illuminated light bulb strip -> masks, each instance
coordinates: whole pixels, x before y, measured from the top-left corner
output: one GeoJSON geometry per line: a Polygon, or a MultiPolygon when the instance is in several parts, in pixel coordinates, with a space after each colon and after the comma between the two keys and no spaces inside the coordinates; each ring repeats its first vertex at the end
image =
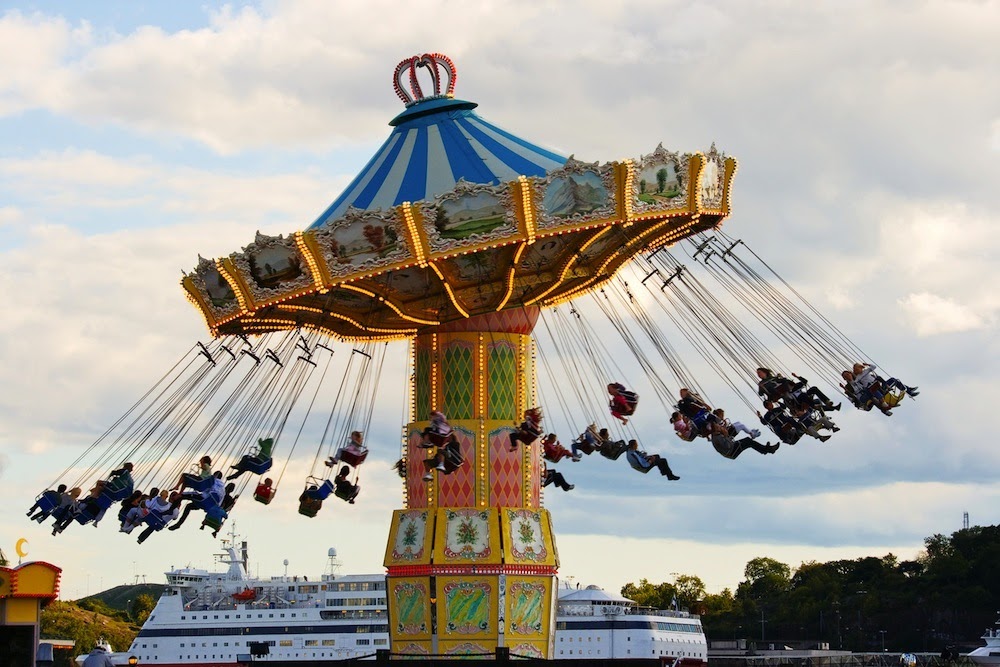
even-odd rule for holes
{"type": "Polygon", "coordinates": [[[692,200],[693,204],[692,213],[700,213],[702,210],[702,203],[700,189],[701,178],[707,160],[702,152],[692,153],[692,163],[696,163],[696,169],[690,183],[693,185],[694,195],[692,200]]]}
{"type": "Polygon", "coordinates": [[[363,325],[358,321],[345,315],[313,307],[290,304],[278,304],[275,309],[297,312],[308,312],[336,318],[347,322],[359,329],[363,331],[369,331],[375,333],[382,333],[393,334],[397,336],[416,335],[417,329],[401,329],[370,327],[363,325]]]}
{"type": "Polygon", "coordinates": [[[431,403],[430,410],[439,410],[437,391],[438,375],[438,335],[435,333],[431,335],[431,343],[432,347],[430,364],[431,378],[431,403]]]}
{"type": "Polygon", "coordinates": [[[629,226],[633,224],[634,206],[634,196],[635,176],[636,172],[633,160],[629,159],[624,162],[625,173],[624,186],[621,193],[624,207],[624,215],[625,221],[624,226],[629,226]]]}
{"type": "Polygon", "coordinates": [[[227,259],[216,259],[216,268],[230,285],[236,297],[242,313],[232,317],[227,320],[228,321],[242,315],[253,315],[256,309],[253,298],[244,282],[236,270],[231,260],[227,259]]]}
{"type": "Polygon", "coordinates": [[[426,267],[428,254],[414,214],[414,207],[408,202],[404,202],[398,209],[402,216],[407,236],[407,241],[417,265],[422,268],[426,267]]]}
{"type": "Polygon", "coordinates": [[[559,288],[563,283],[568,273],[579,256],[579,253],[572,253],[565,261],[559,272],[559,276],[553,282],[544,292],[524,302],[525,305],[534,305],[559,288]]]}
{"type": "Polygon", "coordinates": [[[300,231],[294,234],[294,238],[297,247],[300,253],[305,259],[311,273],[316,290],[320,293],[327,293],[326,279],[314,254],[310,246],[307,242],[306,237],[304,232],[300,231]]]}
{"type": "Polygon", "coordinates": [[[487,501],[486,494],[486,463],[489,453],[489,445],[486,432],[484,419],[480,419],[479,432],[479,483],[476,485],[479,497],[479,506],[484,507],[487,501]]]}
{"type": "Polygon", "coordinates": [[[638,236],[632,239],[624,246],[617,250],[608,257],[594,273],[595,274],[581,285],[545,303],[547,307],[558,305],[586,292],[595,289],[612,278],[622,266],[620,264],[615,270],[606,276],[602,275],[611,262],[624,253],[632,254],[631,247],[643,241],[645,237],[652,235],[656,230],[670,222],[670,220],[663,220],[638,236]]]}
{"type": "Polygon", "coordinates": [[[367,289],[348,284],[338,286],[344,289],[354,291],[375,299],[386,305],[404,319],[422,325],[438,325],[442,322],[435,320],[428,320],[415,317],[406,313],[392,301],[377,293],[367,289]]]}
{"type": "Polygon", "coordinates": [[[452,288],[436,265],[432,263],[429,265],[437,275],[441,281],[452,304],[459,313],[465,318],[469,318],[470,314],[461,306],[452,288]]]}
{"type": "Polygon", "coordinates": [[[724,180],[724,186],[722,202],[722,211],[724,216],[728,216],[731,212],[731,191],[732,183],[738,170],[738,162],[735,158],[727,157],[725,162],[726,168],[726,176],[724,180]]]}
{"type": "Polygon", "coordinates": [[[526,241],[529,245],[535,242],[537,229],[533,206],[532,195],[531,197],[532,188],[530,183],[524,175],[518,176],[518,185],[520,189],[520,198],[526,235],[526,241]]]}

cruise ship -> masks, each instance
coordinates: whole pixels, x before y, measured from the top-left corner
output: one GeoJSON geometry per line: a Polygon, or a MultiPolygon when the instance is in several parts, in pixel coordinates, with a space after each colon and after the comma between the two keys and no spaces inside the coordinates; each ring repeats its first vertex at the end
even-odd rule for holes
{"type": "MultiPolygon", "coordinates": [[[[211,572],[202,569],[182,568],[167,572],[167,587],[127,652],[113,654],[116,664],[134,655],[141,665],[221,667],[250,663],[302,667],[339,660],[373,657],[377,649],[389,649],[385,575],[381,574],[341,575],[335,549],[330,549],[327,573],[317,577],[283,575],[260,580],[248,576],[246,541],[237,546],[234,540],[224,540],[220,560],[226,571],[211,572]]],[[[704,667],[707,663],[707,642],[698,616],[683,611],[642,609],[629,599],[608,593],[597,587],[568,587],[559,588],[554,659],[652,659],[679,667],[704,667]]]]}

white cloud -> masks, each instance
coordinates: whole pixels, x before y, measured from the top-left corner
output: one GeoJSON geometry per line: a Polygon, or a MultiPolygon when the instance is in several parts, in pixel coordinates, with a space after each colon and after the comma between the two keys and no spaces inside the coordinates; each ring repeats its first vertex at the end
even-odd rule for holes
{"type": "Polygon", "coordinates": [[[918,336],[928,336],[974,330],[987,326],[987,321],[971,307],[927,292],[922,292],[909,295],[899,303],[908,321],[918,336]]]}

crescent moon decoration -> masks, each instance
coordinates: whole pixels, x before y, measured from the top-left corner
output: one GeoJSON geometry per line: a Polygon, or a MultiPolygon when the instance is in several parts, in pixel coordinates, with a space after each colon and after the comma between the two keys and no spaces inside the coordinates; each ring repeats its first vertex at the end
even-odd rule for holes
{"type": "Polygon", "coordinates": [[[28,540],[24,538],[20,538],[16,543],[15,548],[17,554],[20,558],[24,558],[28,553],[25,547],[28,543],[28,540]]]}

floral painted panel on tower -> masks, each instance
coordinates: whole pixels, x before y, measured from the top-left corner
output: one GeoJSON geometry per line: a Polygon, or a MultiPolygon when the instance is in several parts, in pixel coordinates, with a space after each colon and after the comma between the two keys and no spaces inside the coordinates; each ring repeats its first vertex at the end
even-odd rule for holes
{"type": "Polygon", "coordinates": [[[431,511],[427,509],[396,510],[393,515],[389,544],[384,563],[387,567],[405,565],[429,564],[431,555],[430,550],[433,525],[431,511]]]}
{"type": "Polygon", "coordinates": [[[438,564],[465,564],[500,563],[500,534],[497,510],[493,508],[484,509],[460,508],[455,509],[439,508],[437,519],[437,535],[434,562],[438,564]]]}

